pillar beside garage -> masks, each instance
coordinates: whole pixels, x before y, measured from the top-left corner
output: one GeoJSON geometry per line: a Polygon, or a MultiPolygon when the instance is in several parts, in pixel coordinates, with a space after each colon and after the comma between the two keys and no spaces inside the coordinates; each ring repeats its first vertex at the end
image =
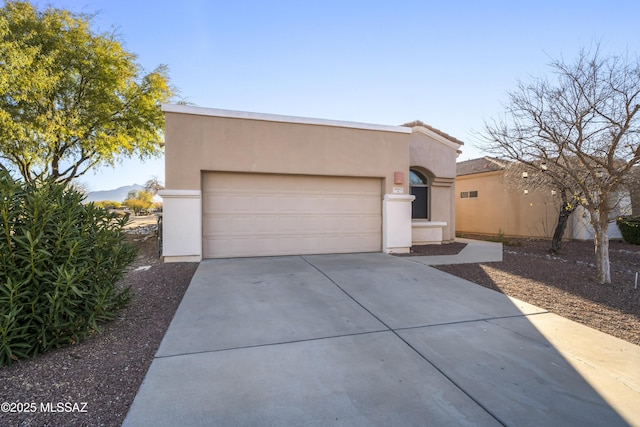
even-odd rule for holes
{"type": "Polygon", "coordinates": [[[388,253],[409,253],[412,245],[412,228],[411,207],[415,196],[402,194],[385,194],[383,201],[383,252],[388,253]]]}
{"type": "Polygon", "coordinates": [[[200,190],[169,190],[161,190],[159,194],[163,199],[163,207],[162,254],[165,262],[198,262],[202,260],[202,232],[201,217],[202,207],[200,190]]]}

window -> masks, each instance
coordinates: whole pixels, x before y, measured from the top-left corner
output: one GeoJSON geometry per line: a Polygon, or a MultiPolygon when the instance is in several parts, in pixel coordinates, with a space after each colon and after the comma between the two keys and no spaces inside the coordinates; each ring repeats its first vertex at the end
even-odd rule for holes
{"type": "Polygon", "coordinates": [[[460,193],[460,198],[477,198],[478,196],[478,191],[466,191],[460,193]]]}
{"type": "Polygon", "coordinates": [[[469,197],[472,198],[477,198],[478,196],[478,191],[470,191],[469,193],[469,197]]]}
{"type": "Polygon", "coordinates": [[[415,196],[415,199],[412,204],[412,219],[427,219],[429,216],[429,187],[427,178],[422,174],[414,170],[410,170],[410,194],[415,196]]]}

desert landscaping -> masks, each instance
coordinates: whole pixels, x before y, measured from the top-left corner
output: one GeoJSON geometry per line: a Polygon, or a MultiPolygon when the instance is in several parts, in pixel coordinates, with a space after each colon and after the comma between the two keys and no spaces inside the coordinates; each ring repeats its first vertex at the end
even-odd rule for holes
{"type": "MultiPolygon", "coordinates": [[[[12,402],[87,402],[85,413],[0,413],[0,425],[43,426],[71,425],[86,426],[113,426],[122,423],[166,330],[197,267],[197,263],[161,263],[156,252],[155,234],[148,232],[154,228],[155,216],[133,218],[127,239],[140,249],[137,259],[120,285],[133,287],[134,298],[115,320],[103,325],[103,331],[83,342],[42,355],[36,359],[20,361],[0,369],[0,400],[12,402]]],[[[640,247],[617,241],[611,241],[611,253],[613,286],[596,285],[592,279],[594,269],[592,265],[593,248],[591,242],[567,242],[563,254],[552,256],[547,253],[548,242],[541,240],[513,240],[504,246],[504,262],[496,263],[440,266],[442,270],[494,290],[525,301],[635,344],[640,344],[640,289],[634,289],[635,272],[640,270],[640,247]]],[[[446,245],[433,245],[414,248],[414,255],[436,255],[456,253],[465,246],[460,243],[446,245]]]]}

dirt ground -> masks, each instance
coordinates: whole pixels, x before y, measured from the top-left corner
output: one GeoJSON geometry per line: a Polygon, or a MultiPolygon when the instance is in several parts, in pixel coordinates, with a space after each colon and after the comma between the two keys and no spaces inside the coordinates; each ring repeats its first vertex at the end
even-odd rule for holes
{"type": "MultiPolygon", "coordinates": [[[[138,258],[121,284],[132,288],[134,296],[130,305],[118,314],[116,319],[103,325],[103,331],[78,344],[44,354],[35,359],[16,362],[12,365],[0,368],[0,403],[9,402],[15,412],[0,411],[0,426],[119,426],[124,419],[168,326],[197,267],[197,263],[179,263],[163,264],[157,256],[155,234],[130,234],[127,239],[140,248],[138,258]],[[60,405],[62,412],[51,412],[60,405]]],[[[142,218],[133,228],[144,226],[152,218],[142,218]]]]}
{"type": "Polygon", "coordinates": [[[636,273],[640,274],[640,247],[616,240],[610,241],[611,285],[600,285],[595,282],[595,263],[593,242],[565,241],[562,253],[553,256],[549,252],[550,242],[545,240],[513,240],[503,247],[503,262],[493,263],[438,266],[437,268],[480,285],[540,307],[567,318],[640,346],[640,277],[637,290],[635,286],[636,273]]]}
{"type": "MultiPolygon", "coordinates": [[[[112,321],[103,326],[103,331],[78,344],[42,355],[35,359],[16,362],[11,366],[0,368],[0,403],[7,402],[22,412],[0,412],[0,426],[118,426],[122,423],[167,328],[197,267],[197,263],[162,264],[157,256],[155,234],[142,233],[155,223],[155,216],[134,218],[127,238],[141,249],[138,258],[122,282],[122,286],[131,286],[134,293],[133,302],[112,321]],[[48,408],[57,408],[61,404],[62,412],[42,411],[48,408]],[[23,412],[34,407],[35,412],[23,412]],[[67,405],[72,411],[66,412],[67,405]]],[[[442,266],[438,268],[486,287],[525,301],[636,344],[640,344],[640,289],[633,289],[634,272],[640,271],[640,247],[612,241],[611,252],[613,286],[604,286],[593,283],[593,247],[591,242],[568,242],[562,255],[552,256],[547,252],[548,242],[523,240],[504,247],[504,262],[496,263],[442,266]]],[[[464,243],[413,248],[415,255],[442,255],[460,252],[464,243]]]]}
{"type": "Polygon", "coordinates": [[[153,232],[157,224],[158,216],[157,214],[138,216],[134,216],[132,213],[129,218],[129,223],[124,228],[128,230],[139,228],[144,228],[149,230],[153,232]]]}

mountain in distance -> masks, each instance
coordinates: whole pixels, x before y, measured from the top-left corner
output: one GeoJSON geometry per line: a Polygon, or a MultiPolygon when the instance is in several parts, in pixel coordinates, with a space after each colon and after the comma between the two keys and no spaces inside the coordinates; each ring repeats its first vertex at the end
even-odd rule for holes
{"type": "Polygon", "coordinates": [[[134,185],[125,186],[112,190],[97,191],[89,192],[86,197],[85,202],[95,202],[108,200],[111,201],[123,202],[127,196],[130,191],[134,190],[138,191],[140,190],[144,190],[144,186],[133,184],[134,185]]]}

